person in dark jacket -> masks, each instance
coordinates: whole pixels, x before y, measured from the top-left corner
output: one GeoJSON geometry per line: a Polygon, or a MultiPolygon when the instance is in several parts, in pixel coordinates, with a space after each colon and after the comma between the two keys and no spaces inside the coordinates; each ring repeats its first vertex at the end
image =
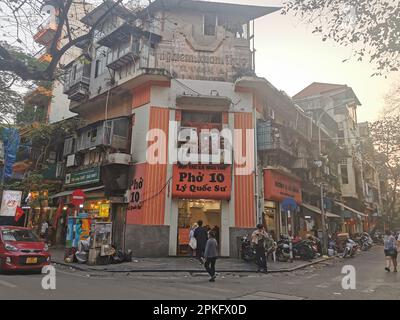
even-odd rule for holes
{"type": "Polygon", "coordinates": [[[208,237],[206,229],[203,226],[203,221],[199,220],[197,224],[198,224],[198,228],[194,231],[194,237],[197,241],[196,256],[199,260],[201,263],[204,256],[204,253],[208,237]]]}
{"type": "Polygon", "coordinates": [[[215,233],[211,230],[208,235],[209,238],[206,244],[205,252],[204,254],[204,258],[206,259],[205,263],[205,267],[207,271],[211,277],[209,281],[211,282],[215,282],[216,276],[215,268],[216,262],[218,255],[218,244],[215,238],[215,233]]]}

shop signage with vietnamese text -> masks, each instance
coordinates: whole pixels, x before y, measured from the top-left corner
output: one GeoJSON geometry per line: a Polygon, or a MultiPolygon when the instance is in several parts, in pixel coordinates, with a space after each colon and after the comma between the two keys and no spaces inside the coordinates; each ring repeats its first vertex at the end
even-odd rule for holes
{"type": "Polygon", "coordinates": [[[65,185],[70,187],[73,186],[80,186],[90,184],[99,183],[100,181],[100,167],[98,166],[96,167],[90,168],[66,174],[65,185]]]}
{"type": "Polygon", "coordinates": [[[175,165],[173,169],[172,195],[174,198],[189,199],[204,199],[229,200],[231,196],[231,166],[221,165],[189,165],[185,166],[175,165]]]}
{"type": "Polygon", "coordinates": [[[288,198],[294,199],[298,204],[302,204],[302,198],[301,183],[300,179],[287,175],[281,173],[274,170],[264,170],[264,193],[265,200],[272,200],[276,201],[281,202],[288,198]]]}

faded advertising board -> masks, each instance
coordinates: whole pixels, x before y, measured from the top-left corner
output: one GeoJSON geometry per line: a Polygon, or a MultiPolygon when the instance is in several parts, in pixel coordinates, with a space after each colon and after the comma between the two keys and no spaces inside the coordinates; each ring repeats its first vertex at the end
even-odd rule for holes
{"type": "Polygon", "coordinates": [[[13,217],[15,216],[17,207],[21,205],[22,191],[15,191],[6,190],[3,194],[2,203],[1,205],[0,216],[13,217]]]}

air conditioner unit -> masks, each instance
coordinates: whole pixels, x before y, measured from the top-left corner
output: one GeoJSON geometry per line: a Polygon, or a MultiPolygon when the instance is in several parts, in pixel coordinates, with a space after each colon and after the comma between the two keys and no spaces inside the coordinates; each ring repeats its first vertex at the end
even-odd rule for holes
{"type": "Polygon", "coordinates": [[[110,164],[117,164],[128,165],[130,164],[132,160],[132,156],[130,154],[120,153],[113,153],[108,155],[108,159],[107,159],[110,164]]]}
{"type": "Polygon", "coordinates": [[[76,166],[76,155],[74,154],[72,154],[67,156],[67,161],[66,166],[67,168],[76,166]]]}

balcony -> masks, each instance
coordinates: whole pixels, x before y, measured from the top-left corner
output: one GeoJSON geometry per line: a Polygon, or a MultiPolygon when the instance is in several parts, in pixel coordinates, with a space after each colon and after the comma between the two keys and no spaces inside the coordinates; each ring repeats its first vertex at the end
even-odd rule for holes
{"type": "Polygon", "coordinates": [[[275,151],[282,152],[292,157],[297,158],[298,156],[297,152],[294,147],[290,145],[288,137],[285,137],[284,130],[273,126],[271,121],[259,121],[257,124],[257,141],[258,151],[262,151],[273,152],[275,151]]]}
{"type": "Polygon", "coordinates": [[[297,159],[294,163],[293,162],[292,169],[309,169],[308,160],[305,158],[301,158],[297,159]]]}
{"type": "Polygon", "coordinates": [[[40,106],[47,107],[50,102],[52,98],[52,90],[43,86],[39,86],[27,93],[25,97],[24,98],[24,102],[29,105],[35,105],[40,106]]]}
{"type": "Polygon", "coordinates": [[[118,70],[125,66],[125,65],[133,63],[140,59],[140,49],[139,42],[134,42],[136,43],[128,43],[128,45],[122,44],[121,45],[117,50],[113,50],[112,53],[111,58],[111,62],[108,63],[107,67],[113,70],[118,70]]]}
{"type": "Polygon", "coordinates": [[[67,74],[66,79],[64,85],[64,94],[67,94],[69,99],[75,101],[79,101],[83,99],[88,96],[89,92],[90,78],[90,64],[85,64],[87,65],[75,66],[70,69],[69,73],[67,74]]]}
{"type": "Polygon", "coordinates": [[[124,152],[128,151],[129,147],[129,141],[128,137],[129,131],[129,118],[119,118],[117,119],[109,120],[100,122],[89,127],[84,129],[80,130],[78,137],[76,141],[76,151],[80,152],[84,151],[101,146],[109,147],[120,152],[124,152]]]}
{"type": "Polygon", "coordinates": [[[33,37],[35,42],[40,44],[44,46],[48,46],[53,40],[57,30],[57,24],[54,20],[54,17],[50,17],[45,20],[38,28],[38,29],[37,33],[33,37]]]}
{"type": "Polygon", "coordinates": [[[35,58],[39,61],[45,63],[50,63],[52,59],[52,55],[48,53],[48,48],[44,47],[40,50],[40,51],[35,54],[35,58]]]}

